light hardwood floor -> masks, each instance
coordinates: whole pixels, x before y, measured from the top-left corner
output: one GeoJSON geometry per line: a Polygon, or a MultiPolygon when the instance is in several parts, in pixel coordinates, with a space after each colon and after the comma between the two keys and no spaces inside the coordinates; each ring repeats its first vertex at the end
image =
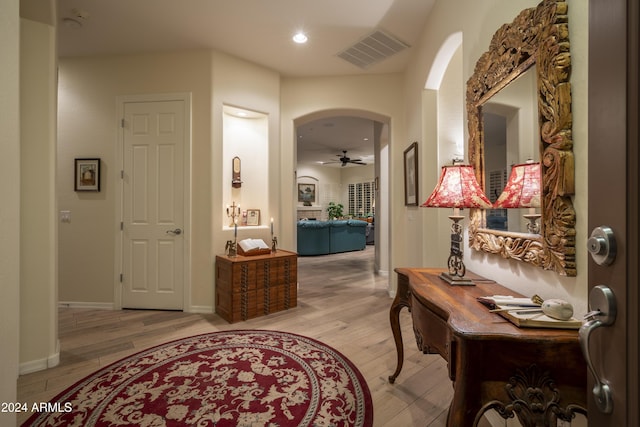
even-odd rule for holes
{"type": "MultiPolygon", "coordinates": [[[[389,384],[387,377],[396,369],[396,352],[389,324],[389,308],[392,301],[387,292],[387,278],[373,274],[373,247],[369,246],[363,251],[315,257],[300,257],[298,272],[298,304],[296,308],[243,322],[230,324],[214,314],[193,314],[178,312],[135,310],[116,311],[61,308],[59,313],[60,363],[58,367],[21,376],[18,382],[18,401],[29,403],[47,401],[61,391],[95,370],[143,349],[175,339],[206,332],[236,329],[267,329],[293,332],[317,339],[337,349],[351,360],[365,377],[372,395],[374,407],[374,427],[445,426],[447,408],[453,392],[447,373],[446,363],[438,355],[424,355],[416,348],[409,314],[404,309],[401,315],[405,352],[404,368],[395,384],[389,384]]],[[[27,418],[28,414],[17,419],[20,424],[27,418]]]]}

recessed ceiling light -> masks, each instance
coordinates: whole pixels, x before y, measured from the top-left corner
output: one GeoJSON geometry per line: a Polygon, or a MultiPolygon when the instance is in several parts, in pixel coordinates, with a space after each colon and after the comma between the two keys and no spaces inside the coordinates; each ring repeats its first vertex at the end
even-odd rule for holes
{"type": "Polygon", "coordinates": [[[302,44],[306,43],[308,41],[308,37],[302,32],[298,32],[293,36],[293,40],[295,43],[302,44]]]}

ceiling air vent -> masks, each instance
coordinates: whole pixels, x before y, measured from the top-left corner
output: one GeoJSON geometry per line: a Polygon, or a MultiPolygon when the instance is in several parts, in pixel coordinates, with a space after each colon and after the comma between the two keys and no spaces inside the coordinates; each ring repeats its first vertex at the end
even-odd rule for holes
{"type": "Polygon", "coordinates": [[[363,69],[365,69],[411,46],[394,37],[380,30],[376,30],[352,46],[339,53],[337,56],[363,69]]]}

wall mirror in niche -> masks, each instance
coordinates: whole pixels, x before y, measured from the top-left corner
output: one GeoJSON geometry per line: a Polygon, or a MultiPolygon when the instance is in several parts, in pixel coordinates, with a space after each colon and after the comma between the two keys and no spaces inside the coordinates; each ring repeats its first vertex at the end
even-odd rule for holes
{"type": "MultiPolygon", "coordinates": [[[[570,76],[570,50],[566,1],[544,0],[537,7],[524,10],[509,24],[505,24],[494,34],[488,50],[479,59],[467,84],[466,105],[468,122],[470,163],[474,165],[478,181],[486,188],[487,164],[495,169],[494,160],[487,158],[484,112],[503,102],[495,102],[493,98],[512,84],[528,70],[535,71],[537,135],[528,135],[534,145],[529,155],[526,150],[526,141],[518,141],[513,146],[519,149],[507,149],[507,157],[504,168],[508,179],[511,164],[525,161],[528,157],[541,160],[540,235],[488,228],[485,211],[474,209],[470,211],[469,244],[474,249],[529,263],[565,276],[575,276],[575,212],[571,198],[574,193],[574,160],[573,155],[570,76]]],[[[518,138],[523,134],[521,130],[517,132],[518,138]]],[[[519,127],[526,126],[520,122],[519,127]]]]}

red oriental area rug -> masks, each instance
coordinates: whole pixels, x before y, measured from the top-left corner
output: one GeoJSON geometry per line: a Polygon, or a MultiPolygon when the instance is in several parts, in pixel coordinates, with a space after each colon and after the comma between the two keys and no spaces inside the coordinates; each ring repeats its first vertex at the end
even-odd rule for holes
{"type": "Polygon", "coordinates": [[[336,350],[318,341],[298,335],[275,331],[241,330],[205,334],[170,342],[135,354],[100,370],[77,383],[54,398],[49,406],[61,411],[35,414],[22,426],[245,426],[249,427],[304,426],[372,426],[373,414],[371,395],[365,380],[355,366],[336,350]]]}

